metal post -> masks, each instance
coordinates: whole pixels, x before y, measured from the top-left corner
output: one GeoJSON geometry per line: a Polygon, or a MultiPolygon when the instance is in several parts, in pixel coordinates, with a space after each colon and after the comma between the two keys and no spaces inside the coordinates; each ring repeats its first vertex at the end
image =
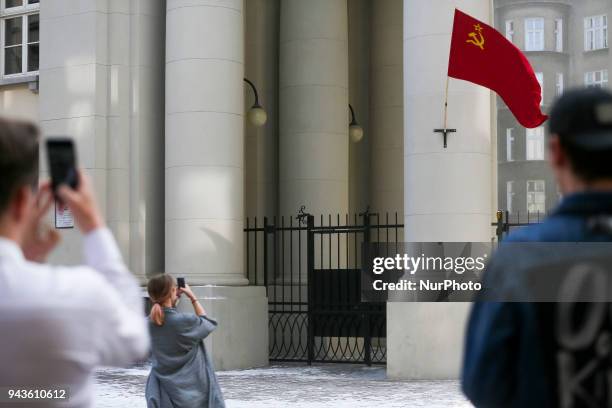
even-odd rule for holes
{"type": "MultiPolygon", "coordinates": [[[[364,332],[364,358],[367,366],[372,366],[371,355],[371,345],[372,343],[370,326],[371,313],[372,305],[368,304],[365,304],[365,310],[362,313],[362,324],[364,332]]],[[[364,214],[364,238],[362,252],[362,268],[361,266],[362,274],[366,264],[366,260],[370,258],[368,256],[370,249],[370,242],[371,238],[370,233],[370,214],[368,210],[364,214]]],[[[362,302],[361,306],[364,306],[362,302]]]]}
{"type": "Polygon", "coordinates": [[[497,240],[498,244],[502,241],[504,228],[503,227],[503,211],[499,210],[496,213],[496,221],[497,225],[496,228],[496,232],[497,240]]]}
{"type": "MultiPolygon", "coordinates": [[[[247,226],[246,241],[246,255],[245,259],[246,267],[246,271],[247,279],[249,283],[249,285],[257,283],[255,282],[251,282],[250,260],[249,258],[250,250],[251,246],[250,245],[250,221],[248,217],[247,216],[246,222],[247,226]]],[[[256,281],[256,276],[255,277],[255,281],[256,281]]],[[[256,230],[256,225],[255,228],[256,230]]],[[[256,264],[255,267],[256,269],[256,264]]],[[[256,275],[256,271],[255,274],[256,275]]]]}
{"type": "Polygon", "coordinates": [[[263,263],[264,285],[266,289],[267,296],[269,296],[268,291],[268,237],[269,231],[268,218],[264,216],[263,235],[263,263]]]}
{"type": "Polygon", "coordinates": [[[311,365],[314,359],[314,339],[313,316],[313,289],[311,283],[313,282],[314,268],[314,247],[315,243],[314,234],[314,216],[309,214],[307,217],[307,270],[308,304],[308,319],[307,340],[308,364],[311,365]]]}

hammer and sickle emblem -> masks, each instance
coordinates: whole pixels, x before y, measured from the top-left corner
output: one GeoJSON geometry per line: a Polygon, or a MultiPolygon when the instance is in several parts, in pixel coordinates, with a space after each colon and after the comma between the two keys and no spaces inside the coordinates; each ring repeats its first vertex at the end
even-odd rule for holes
{"type": "Polygon", "coordinates": [[[474,28],[475,32],[471,32],[468,36],[472,38],[470,40],[469,38],[466,42],[474,45],[478,47],[482,50],[484,50],[485,39],[482,33],[482,26],[479,24],[476,25],[474,25],[474,28]]]}

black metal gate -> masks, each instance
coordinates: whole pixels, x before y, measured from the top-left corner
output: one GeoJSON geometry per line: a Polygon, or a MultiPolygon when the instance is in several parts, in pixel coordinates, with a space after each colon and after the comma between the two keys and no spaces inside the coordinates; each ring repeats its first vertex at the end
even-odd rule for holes
{"type": "Polygon", "coordinates": [[[522,218],[520,212],[517,212],[512,218],[509,211],[498,210],[496,213],[496,221],[491,224],[491,226],[496,227],[495,231],[497,242],[501,242],[505,236],[509,233],[511,228],[528,226],[534,224],[539,224],[550,214],[550,210],[544,213],[538,212],[534,213],[528,212],[522,218]]]}
{"type": "Polygon", "coordinates": [[[269,317],[270,359],[276,361],[337,362],[380,364],[386,362],[386,305],[382,303],[361,303],[361,281],[362,247],[364,243],[377,242],[397,243],[403,240],[403,225],[398,222],[397,213],[391,222],[388,213],[383,219],[377,214],[367,212],[352,216],[315,216],[305,213],[303,207],[297,217],[263,218],[263,223],[254,218],[253,226],[247,218],[246,235],[246,252],[247,274],[251,285],[266,285],[269,302],[269,317]]]}

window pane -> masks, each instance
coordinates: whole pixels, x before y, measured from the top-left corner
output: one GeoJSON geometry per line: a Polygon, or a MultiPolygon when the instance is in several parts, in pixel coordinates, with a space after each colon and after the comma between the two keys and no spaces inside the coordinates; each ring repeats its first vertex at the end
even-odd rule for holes
{"type": "Polygon", "coordinates": [[[6,0],[6,8],[16,7],[24,5],[23,4],[23,0],[6,0]]]}
{"type": "Polygon", "coordinates": [[[36,14],[28,16],[28,43],[37,42],[39,42],[39,14],[36,14]]]}
{"type": "Polygon", "coordinates": [[[16,74],[22,72],[22,48],[19,46],[15,47],[5,48],[5,69],[4,71],[5,75],[16,74]]]}
{"type": "Polygon", "coordinates": [[[5,20],[5,45],[7,46],[21,44],[22,42],[22,17],[13,18],[5,20]]]}
{"type": "Polygon", "coordinates": [[[38,71],[39,67],[39,45],[37,44],[32,44],[28,45],[28,72],[37,71],[38,71]]]}

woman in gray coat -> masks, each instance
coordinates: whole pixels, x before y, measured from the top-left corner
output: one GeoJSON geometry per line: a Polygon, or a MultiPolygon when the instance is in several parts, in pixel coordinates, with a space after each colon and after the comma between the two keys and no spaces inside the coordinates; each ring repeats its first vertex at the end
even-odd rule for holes
{"type": "Polygon", "coordinates": [[[225,408],[224,400],[209,356],[203,341],[217,326],[216,322],[206,316],[206,312],[189,287],[178,288],[175,279],[165,273],[151,279],[147,287],[150,298],[153,303],[149,321],[149,325],[152,343],[152,369],[147,382],[145,394],[148,408],[225,408]],[[183,293],[192,301],[195,314],[178,312],[174,307],[183,293]]]}

